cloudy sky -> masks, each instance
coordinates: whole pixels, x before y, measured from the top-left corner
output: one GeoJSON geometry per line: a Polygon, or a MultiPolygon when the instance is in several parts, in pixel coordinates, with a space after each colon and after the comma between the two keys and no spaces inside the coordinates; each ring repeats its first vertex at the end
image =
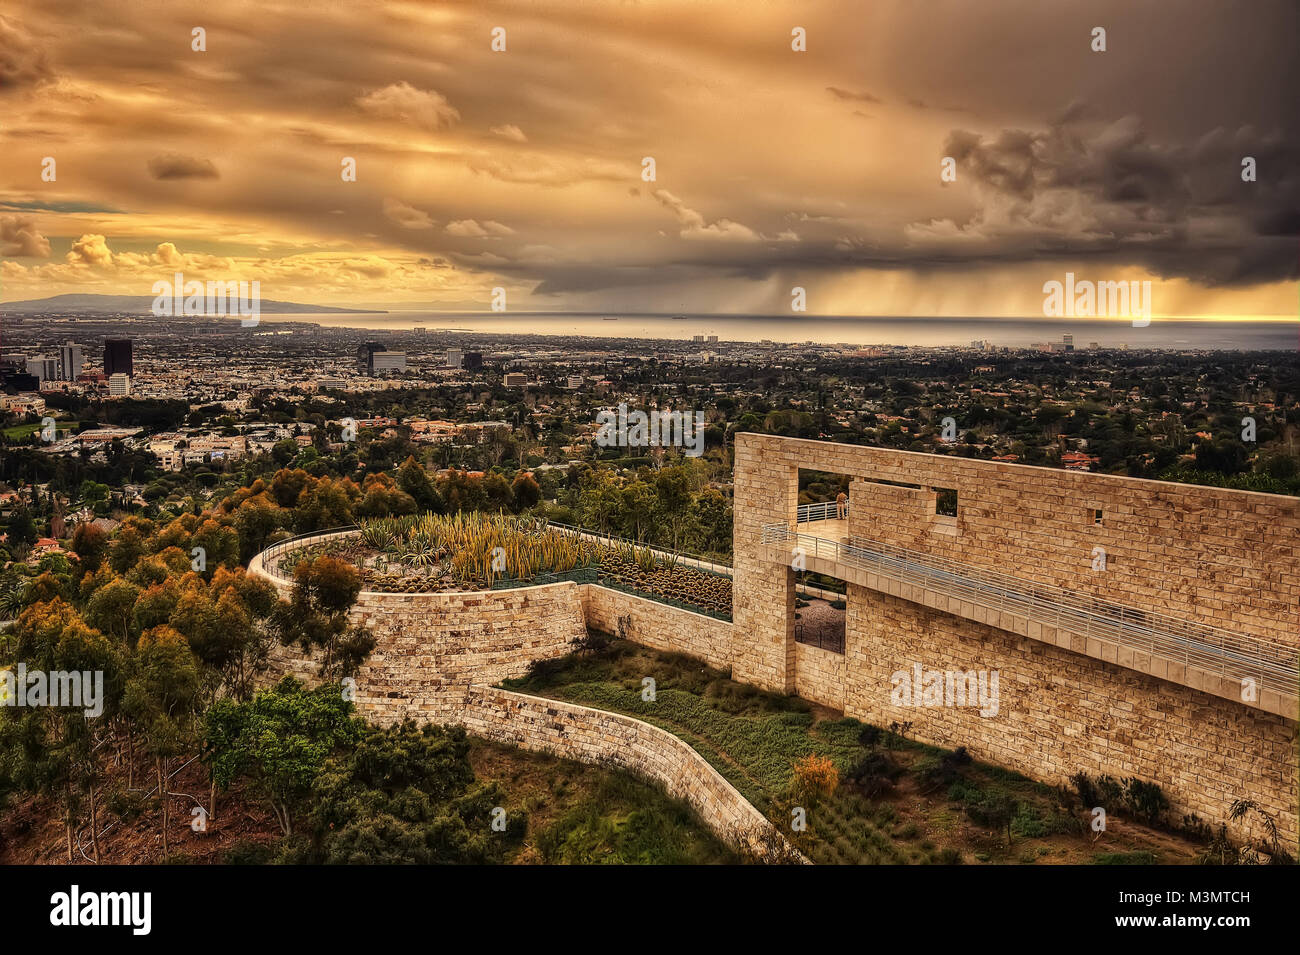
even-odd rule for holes
{"type": "Polygon", "coordinates": [[[806,288],[809,313],[875,315],[1041,315],[1044,282],[1074,271],[1081,279],[1152,279],[1156,315],[1296,317],[1300,213],[1300,20],[1294,0],[984,0],[483,2],[7,0],[0,12],[0,298],[10,301],[74,291],[146,295],[159,278],[259,279],[264,298],[327,304],[421,303],[431,308],[486,309],[499,285],[512,309],[789,314],[791,287],[806,288]],[[1242,157],[1256,159],[1257,181],[1242,182],[1242,157]],[[941,182],[942,158],[955,159],[956,182],[941,182]],[[1106,29],[1106,52],[1092,51],[1094,27],[1106,29]],[[343,158],[356,160],[356,182],[342,180],[343,158]],[[793,29],[806,31],[806,52],[791,50],[793,29]],[[643,180],[643,157],[655,158],[655,181],[643,180]],[[492,50],[494,27],[505,29],[505,51],[492,50]],[[55,181],[41,179],[46,156],[55,159],[55,181]],[[206,30],[206,51],[194,51],[194,28],[206,30]]]}

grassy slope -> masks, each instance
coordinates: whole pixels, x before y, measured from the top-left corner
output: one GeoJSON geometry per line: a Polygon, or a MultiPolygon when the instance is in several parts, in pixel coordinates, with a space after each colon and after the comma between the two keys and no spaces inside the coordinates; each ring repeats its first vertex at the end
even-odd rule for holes
{"type": "Polygon", "coordinates": [[[998,767],[972,763],[961,767],[956,777],[939,771],[943,750],[885,734],[880,742],[868,747],[859,740],[864,725],[799,699],[767,693],[737,682],[689,657],[659,652],[617,640],[606,651],[542,663],[526,678],[505,683],[511,688],[635,716],[674,733],[694,747],[753,803],[781,824],[789,819],[788,791],[795,761],[812,753],[831,757],[843,777],[871,752],[889,768],[893,786],[877,798],[868,798],[859,787],[845,783],[809,813],[810,831],[798,837],[799,845],[820,863],[1031,862],[1100,863],[1116,861],[1178,863],[1192,862],[1198,847],[1194,842],[1111,815],[1107,832],[1094,837],[1078,807],[1063,805],[1055,789],[998,767]],[[1009,846],[1004,833],[980,825],[982,807],[1001,797],[1017,801],[1009,846]],[[642,700],[642,679],[655,679],[655,701],[642,700]]]}

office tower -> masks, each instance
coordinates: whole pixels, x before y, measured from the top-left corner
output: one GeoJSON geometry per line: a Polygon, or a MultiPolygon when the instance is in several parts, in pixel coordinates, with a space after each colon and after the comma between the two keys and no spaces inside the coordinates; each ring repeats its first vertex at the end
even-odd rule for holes
{"type": "Polygon", "coordinates": [[[131,387],[130,376],[120,373],[115,373],[109,377],[109,396],[125,396],[130,394],[131,387]]]}
{"type": "Polygon", "coordinates": [[[527,383],[527,375],[524,373],[510,373],[505,375],[503,384],[507,387],[526,387],[527,383]]]}
{"type": "Polygon", "coordinates": [[[27,373],[37,378],[43,385],[46,380],[57,380],[57,362],[55,358],[47,356],[38,356],[27,360],[26,365],[27,373]]]}
{"type": "Polygon", "coordinates": [[[122,374],[129,377],[133,375],[132,341],[128,339],[106,339],[104,343],[104,374],[110,377],[116,374],[122,374]]]}
{"type": "Polygon", "coordinates": [[[1064,350],[1067,352],[1072,352],[1074,347],[1073,344],[1073,338],[1072,334],[1065,334],[1063,337],[1064,350]]]}
{"type": "Polygon", "coordinates": [[[82,371],[83,359],[83,350],[82,345],[69,342],[60,347],[60,354],[61,376],[64,381],[75,381],[82,371]]]}
{"type": "Polygon", "coordinates": [[[373,376],[374,372],[373,354],[384,350],[384,345],[374,342],[367,342],[358,346],[356,367],[358,375],[373,376]]]}
{"type": "Polygon", "coordinates": [[[472,351],[464,353],[462,368],[466,370],[476,370],[483,368],[483,360],[482,353],[472,351]]]}
{"type": "Polygon", "coordinates": [[[448,349],[446,355],[446,366],[453,368],[463,368],[464,353],[459,349],[448,349]]]}

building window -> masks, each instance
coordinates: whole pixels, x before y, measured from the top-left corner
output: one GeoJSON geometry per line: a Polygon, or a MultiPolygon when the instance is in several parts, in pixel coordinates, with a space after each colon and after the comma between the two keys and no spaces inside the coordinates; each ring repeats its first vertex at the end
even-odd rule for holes
{"type": "Polygon", "coordinates": [[[958,512],[958,492],[954,489],[936,488],[936,515],[946,517],[956,517],[958,512]]]}
{"type": "Polygon", "coordinates": [[[1092,513],[1093,515],[1093,524],[1099,526],[1103,525],[1103,511],[1100,509],[1093,509],[1092,513]]]}

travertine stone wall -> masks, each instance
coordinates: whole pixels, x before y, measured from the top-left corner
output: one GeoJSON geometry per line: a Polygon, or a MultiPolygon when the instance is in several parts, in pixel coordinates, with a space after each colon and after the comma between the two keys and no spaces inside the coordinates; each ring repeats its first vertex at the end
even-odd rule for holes
{"type": "Polygon", "coordinates": [[[642,721],[619,714],[484,686],[449,689],[440,698],[444,707],[429,717],[440,722],[462,725],[472,735],[584,762],[616,767],[661,784],[670,795],[688,802],[712,830],[734,845],[747,846],[757,851],[765,844],[758,834],[772,830],[771,823],[701,756],[676,736],[642,721]]]}
{"type": "Polygon", "coordinates": [[[769,448],[748,435],[738,435],[735,447],[733,550],[733,620],[736,645],[733,678],[776,692],[795,692],[796,661],[793,618],[795,596],[793,567],[777,565],[763,558],[760,547],[760,535],[763,524],[794,521],[797,503],[797,468],[787,456],[770,463],[764,457],[769,448]]]}
{"type": "MultiPolygon", "coordinates": [[[[499,681],[524,676],[531,661],[565,656],[586,631],[579,585],[569,582],[497,591],[417,594],[362,593],[349,619],[368,628],[376,638],[376,647],[357,675],[357,702],[360,713],[379,722],[421,717],[433,706],[433,694],[444,685],[499,681]]],[[[275,647],[269,660],[271,673],[314,681],[316,667],[293,648],[275,647]]],[[[285,582],[270,578],[286,597],[291,587],[285,582]]]]}
{"type": "Polygon", "coordinates": [[[845,655],[805,644],[795,643],[796,661],[795,692],[803,698],[843,712],[846,707],[845,655]]]}
{"type": "Polygon", "coordinates": [[[1170,799],[1177,817],[1190,812],[1215,825],[1226,820],[1232,801],[1248,796],[1263,804],[1293,841],[1300,821],[1297,817],[1296,722],[1065,650],[851,584],[848,605],[853,616],[846,634],[844,713],[877,726],[911,722],[909,736],[947,747],[965,746],[974,756],[1050,783],[1065,784],[1076,771],[1157,781],[1170,799]],[[911,670],[918,662],[925,670],[998,672],[997,716],[983,717],[976,706],[900,706],[891,699],[894,673],[911,670]]]}
{"type": "Polygon", "coordinates": [[[685,653],[705,661],[711,666],[723,670],[731,670],[736,648],[733,636],[733,625],[728,622],[594,584],[580,585],[585,619],[589,627],[613,635],[618,635],[618,621],[620,617],[629,617],[628,638],[635,642],[661,651],[685,653]]]}
{"type": "MultiPolygon", "coordinates": [[[[850,533],[1047,585],[1300,648],[1300,499],[751,434],[736,437],[735,513],[737,677],[773,690],[796,689],[810,698],[834,698],[824,661],[790,635],[790,569],[759,543],[763,524],[795,525],[798,468],[851,475],[850,533]],[[958,491],[958,518],[935,515],[932,487],[958,491]],[[1092,571],[1093,547],[1106,549],[1107,570],[1092,571]]],[[[1014,767],[1035,778],[1058,783],[1079,770],[1158,782],[1177,808],[1216,824],[1226,820],[1232,800],[1249,795],[1271,810],[1293,846],[1297,844],[1297,721],[870,589],[849,586],[842,700],[845,713],[878,724],[912,722],[912,736],[941,745],[962,745],[991,762],[1014,767]],[[1000,670],[1000,714],[984,719],[971,707],[902,708],[890,703],[891,675],[918,663],[929,669],[1000,670]]]]}

